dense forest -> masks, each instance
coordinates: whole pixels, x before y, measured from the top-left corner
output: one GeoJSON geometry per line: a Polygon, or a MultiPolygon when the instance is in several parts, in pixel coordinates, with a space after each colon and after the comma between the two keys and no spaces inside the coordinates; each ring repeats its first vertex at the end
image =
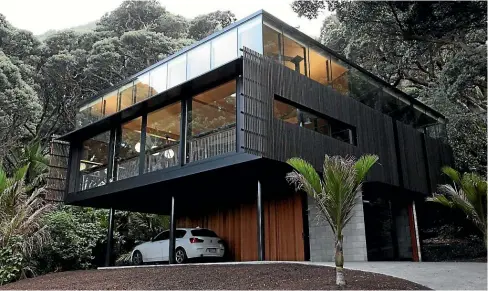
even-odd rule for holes
{"type": "MultiPolygon", "coordinates": [[[[106,14],[90,29],[50,32],[38,38],[30,32],[13,27],[4,16],[0,13],[0,163],[0,244],[0,265],[6,266],[0,273],[0,284],[26,276],[48,272],[92,267],[103,263],[104,246],[107,226],[107,211],[52,205],[41,200],[47,166],[46,155],[52,135],[65,133],[74,128],[74,121],[76,104],[194,42],[237,20],[231,11],[218,11],[189,19],[170,13],[157,0],[143,1],[126,0],[116,9],[106,14]]],[[[294,1],[291,8],[302,17],[318,18],[321,10],[328,9],[334,13],[325,19],[321,30],[320,41],[393,85],[444,113],[448,118],[448,140],[454,151],[457,168],[486,174],[486,100],[487,94],[486,57],[486,2],[376,2],[324,1],[294,1]]],[[[115,253],[121,263],[132,246],[140,240],[146,240],[167,226],[167,217],[138,213],[116,212],[115,253]]]]}

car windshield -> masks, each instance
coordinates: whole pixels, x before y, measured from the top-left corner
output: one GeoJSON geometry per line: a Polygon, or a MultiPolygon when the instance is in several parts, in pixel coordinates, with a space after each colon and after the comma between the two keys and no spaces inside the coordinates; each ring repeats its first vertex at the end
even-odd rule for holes
{"type": "Polygon", "coordinates": [[[191,230],[191,234],[194,236],[211,237],[217,237],[216,233],[210,230],[206,229],[194,229],[196,230],[191,230]]]}

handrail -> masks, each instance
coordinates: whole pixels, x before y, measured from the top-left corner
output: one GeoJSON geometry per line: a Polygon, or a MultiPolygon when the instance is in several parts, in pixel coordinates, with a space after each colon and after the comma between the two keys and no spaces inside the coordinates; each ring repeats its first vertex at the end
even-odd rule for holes
{"type": "Polygon", "coordinates": [[[189,162],[197,161],[208,158],[214,156],[221,155],[230,152],[236,151],[236,130],[235,125],[229,129],[221,131],[215,131],[209,134],[200,136],[196,138],[191,138],[189,141],[189,162]]]}

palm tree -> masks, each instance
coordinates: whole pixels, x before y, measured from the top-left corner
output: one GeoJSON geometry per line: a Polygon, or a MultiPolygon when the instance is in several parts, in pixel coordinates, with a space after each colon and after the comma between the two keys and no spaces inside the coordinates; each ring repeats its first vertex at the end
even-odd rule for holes
{"type": "Polygon", "coordinates": [[[443,167],[442,172],[448,176],[453,181],[453,185],[448,184],[440,185],[438,187],[438,192],[433,194],[433,196],[427,200],[438,203],[451,208],[456,208],[461,210],[465,213],[467,217],[481,232],[483,236],[485,247],[488,247],[487,236],[487,183],[485,179],[476,173],[468,173],[462,174],[450,167],[443,167]]]}
{"type": "Polygon", "coordinates": [[[352,211],[355,205],[360,202],[359,196],[362,188],[362,183],[366,175],[372,166],[377,162],[378,158],[376,155],[364,155],[356,161],[353,157],[345,157],[335,156],[331,157],[326,155],[324,160],[323,169],[323,175],[322,179],[310,163],[300,158],[291,158],[286,162],[293,167],[294,171],[287,174],[287,179],[289,183],[294,184],[297,190],[303,190],[314,199],[319,209],[321,214],[329,224],[335,236],[335,254],[336,276],[336,284],[343,287],[346,283],[343,268],[344,264],[343,249],[343,230],[352,217],[352,211]]]}

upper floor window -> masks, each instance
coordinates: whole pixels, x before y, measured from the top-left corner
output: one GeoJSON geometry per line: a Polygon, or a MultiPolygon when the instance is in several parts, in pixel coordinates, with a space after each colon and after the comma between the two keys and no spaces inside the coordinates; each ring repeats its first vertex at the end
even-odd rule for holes
{"type": "Polygon", "coordinates": [[[274,117],[288,123],[294,124],[323,134],[353,145],[357,145],[355,127],[326,116],[313,113],[303,108],[299,108],[283,100],[274,99],[273,110],[274,117]]]}
{"type": "Polygon", "coordinates": [[[236,150],[236,138],[235,134],[236,118],[236,81],[234,80],[194,96],[189,104],[187,129],[188,135],[188,162],[196,161],[234,151],[236,150]]]}
{"type": "Polygon", "coordinates": [[[83,142],[82,147],[78,180],[79,182],[78,189],[83,190],[105,185],[107,181],[107,171],[109,151],[110,132],[104,132],[83,142]]]}

